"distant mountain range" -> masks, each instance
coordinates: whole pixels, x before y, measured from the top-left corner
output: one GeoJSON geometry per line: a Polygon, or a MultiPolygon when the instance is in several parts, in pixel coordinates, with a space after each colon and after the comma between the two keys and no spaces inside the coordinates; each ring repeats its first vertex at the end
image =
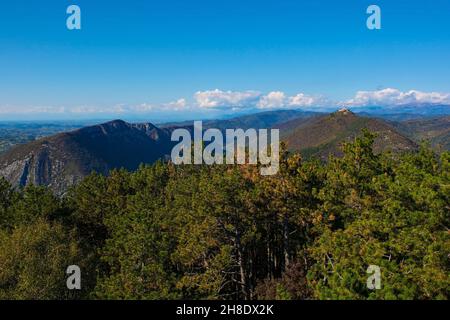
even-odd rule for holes
{"type": "MultiPolygon", "coordinates": [[[[245,129],[252,128],[257,129],[270,128],[290,120],[302,118],[307,118],[321,114],[316,112],[293,110],[280,110],[276,111],[269,111],[245,115],[229,119],[215,120],[209,120],[203,121],[203,128],[216,128],[222,130],[229,128],[238,128],[245,129]]],[[[163,128],[184,127],[188,128],[194,123],[191,121],[184,121],[186,122],[170,123],[164,124],[159,127],[163,128]]]]}
{"type": "MultiPolygon", "coordinates": [[[[60,195],[93,171],[106,174],[113,168],[123,168],[134,170],[142,163],[152,163],[159,159],[168,158],[174,143],[170,139],[171,132],[176,128],[182,127],[192,129],[192,122],[175,123],[156,126],[150,123],[131,124],[120,120],[116,120],[50,136],[28,143],[16,146],[0,155],[0,174],[16,186],[30,184],[47,185],[60,195]]],[[[390,150],[397,152],[415,150],[419,141],[423,139],[430,139],[433,146],[437,147],[441,150],[449,150],[450,117],[425,118],[398,122],[375,118],[360,116],[347,109],[328,114],[290,110],[265,112],[224,120],[203,121],[203,128],[217,128],[223,130],[230,128],[280,128],[281,140],[286,142],[290,150],[300,151],[304,157],[314,156],[325,159],[331,154],[340,155],[340,144],[351,139],[360,134],[362,128],[366,128],[378,134],[375,144],[375,151],[390,150]]]]}
{"type": "MultiPolygon", "coordinates": [[[[413,117],[417,118],[422,117],[428,117],[450,115],[450,105],[432,104],[403,104],[405,105],[387,106],[372,106],[356,107],[352,109],[354,112],[359,113],[386,118],[397,117],[402,116],[410,118],[413,117]]],[[[396,118],[399,120],[404,118],[396,118]]]]}

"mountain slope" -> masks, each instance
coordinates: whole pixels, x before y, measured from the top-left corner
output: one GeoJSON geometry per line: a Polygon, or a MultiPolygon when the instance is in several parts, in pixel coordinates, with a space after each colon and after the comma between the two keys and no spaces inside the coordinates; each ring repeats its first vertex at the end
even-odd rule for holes
{"type": "Polygon", "coordinates": [[[408,138],[398,133],[394,127],[381,120],[372,118],[360,117],[348,110],[344,109],[329,115],[315,117],[308,119],[297,119],[284,123],[279,126],[281,140],[286,142],[290,150],[301,151],[305,157],[315,156],[326,159],[330,153],[338,156],[341,155],[340,146],[342,142],[351,140],[356,136],[360,134],[362,129],[366,128],[378,134],[374,144],[375,152],[390,150],[394,152],[410,150],[416,149],[416,144],[408,138]]]}
{"type": "Polygon", "coordinates": [[[369,115],[371,117],[379,117],[392,120],[399,120],[416,119],[426,117],[432,117],[450,115],[450,105],[430,104],[403,104],[405,105],[387,106],[373,106],[359,107],[355,108],[355,112],[369,115]]]}
{"type": "Polygon", "coordinates": [[[238,117],[226,120],[220,120],[210,121],[206,122],[204,126],[207,128],[215,128],[223,130],[227,129],[231,129],[240,128],[245,130],[250,128],[257,129],[263,129],[277,126],[282,123],[284,123],[291,120],[309,118],[317,114],[313,112],[302,111],[296,110],[278,110],[276,111],[269,111],[243,116],[238,117]]]}
{"type": "Polygon", "coordinates": [[[105,174],[113,168],[125,168],[131,170],[136,169],[140,163],[152,163],[170,153],[171,148],[170,133],[166,130],[159,129],[151,124],[130,124],[120,120],[116,120],[104,124],[87,127],[70,132],[58,134],[23,145],[16,146],[0,156],[0,174],[10,181],[14,186],[33,184],[49,186],[58,193],[66,191],[68,187],[76,183],[93,171],[105,174]]]}
{"type": "Polygon", "coordinates": [[[419,143],[420,141],[425,140],[429,141],[434,148],[438,150],[450,150],[450,116],[444,116],[440,117],[437,117],[404,121],[393,124],[398,131],[413,140],[419,143]]]}
{"type": "MultiPolygon", "coordinates": [[[[319,113],[305,111],[293,110],[278,110],[276,111],[269,111],[235,117],[234,118],[219,120],[206,120],[202,122],[204,129],[215,128],[223,131],[226,129],[235,129],[239,128],[245,130],[250,128],[261,129],[273,127],[291,120],[298,119],[309,118],[319,113]]],[[[163,124],[163,125],[159,127],[171,129],[182,127],[188,129],[193,127],[193,121],[185,121],[183,122],[163,124]]]]}

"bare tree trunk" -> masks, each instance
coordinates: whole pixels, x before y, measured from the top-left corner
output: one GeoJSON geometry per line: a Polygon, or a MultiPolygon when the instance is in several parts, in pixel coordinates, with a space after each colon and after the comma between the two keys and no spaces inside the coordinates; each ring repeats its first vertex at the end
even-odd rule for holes
{"type": "Polygon", "coordinates": [[[241,240],[240,237],[241,237],[240,233],[237,228],[236,231],[236,242],[237,260],[239,268],[240,278],[241,291],[244,296],[245,299],[248,299],[247,283],[244,263],[243,252],[241,244],[241,240]]]}
{"type": "Polygon", "coordinates": [[[267,272],[270,280],[271,279],[273,278],[273,270],[271,258],[271,252],[270,243],[268,240],[267,245],[267,272]]]}
{"type": "Polygon", "coordinates": [[[289,266],[290,262],[289,247],[289,222],[288,215],[289,214],[285,213],[283,221],[283,238],[284,256],[284,260],[285,268],[289,266]]]}

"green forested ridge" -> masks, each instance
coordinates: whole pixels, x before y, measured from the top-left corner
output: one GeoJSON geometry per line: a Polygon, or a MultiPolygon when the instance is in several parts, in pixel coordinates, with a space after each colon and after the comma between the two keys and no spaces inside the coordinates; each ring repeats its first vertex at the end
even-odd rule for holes
{"type": "Polygon", "coordinates": [[[374,136],[366,132],[362,136],[344,145],[344,156],[339,158],[332,157],[325,163],[315,160],[304,161],[300,155],[283,152],[278,175],[262,177],[255,166],[177,166],[160,162],[150,166],[141,166],[135,173],[116,169],[107,177],[97,174],[91,174],[61,199],[44,187],[28,186],[17,192],[4,180],[0,180],[0,299],[299,299],[448,299],[450,292],[450,207],[450,153],[436,154],[424,144],[418,152],[400,155],[386,153],[374,154],[372,150],[374,136]],[[82,291],[66,290],[66,267],[72,264],[79,265],[82,271],[82,291]],[[366,269],[370,265],[381,266],[381,290],[368,290],[366,269]]]}

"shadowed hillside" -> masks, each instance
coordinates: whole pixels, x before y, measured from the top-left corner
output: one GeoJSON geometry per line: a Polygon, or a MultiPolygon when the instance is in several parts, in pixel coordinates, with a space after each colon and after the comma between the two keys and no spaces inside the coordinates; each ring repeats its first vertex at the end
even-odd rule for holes
{"type": "Polygon", "coordinates": [[[130,124],[120,120],[116,120],[104,124],[92,126],[66,133],[62,133],[13,148],[0,156],[0,174],[4,176],[15,186],[28,184],[47,185],[57,192],[63,192],[70,186],[76,183],[93,171],[105,174],[113,168],[125,168],[129,170],[135,170],[142,163],[152,163],[170,152],[171,147],[170,136],[167,130],[158,129],[151,124],[130,124]]]}

